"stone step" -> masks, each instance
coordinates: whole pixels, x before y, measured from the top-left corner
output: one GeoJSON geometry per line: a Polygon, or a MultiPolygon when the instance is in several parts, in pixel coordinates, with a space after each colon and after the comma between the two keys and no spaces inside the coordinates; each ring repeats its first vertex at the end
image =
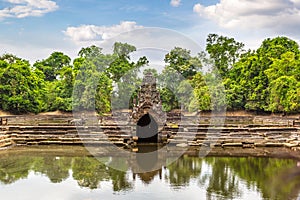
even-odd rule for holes
{"type": "Polygon", "coordinates": [[[78,141],[62,141],[55,140],[51,141],[47,141],[33,142],[28,142],[23,144],[30,145],[113,145],[111,144],[118,145],[124,145],[124,143],[119,141],[114,142],[106,141],[84,141],[86,142],[78,141]]]}
{"type": "Polygon", "coordinates": [[[8,147],[14,144],[11,142],[7,142],[5,143],[0,143],[0,148],[8,147]]]}
{"type": "Polygon", "coordinates": [[[299,144],[287,143],[283,143],[284,146],[288,148],[291,148],[299,146],[299,144]]]}
{"type": "Polygon", "coordinates": [[[105,132],[104,130],[104,134],[109,135],[132,135],[132,133],[130,132],[118,131],[120,132],[105,132]]]}
{"type": "Polygon", "coordinates": [[[227,143],[220,145],[223,147],[243,147],[243,144],[240,142],[236,142],[238,143],[227,143]]]}
{"type": "Polygon", "coordinates": [[[168,139],[167,142],[173,144],[183,143],[187,143],[187,140],[185,139],[168,139]]]}
{"type": "Polygon", "coordinates": [[[39,123],[36,125],[41,126],[58,126],[56,127],[61,126],[72,126],[72,127],[75,125],[72,125],[66,122],[67,123],[39,123]]]}
{"type": "Polygon", "coordinates": [[[295,131],[298,129],[295,127],[260,127],[258,128],[249,128],[249,131],[254,132],[260,132],[265,131],[266,133],[269,132],[273,132],[271,131],[275,132],[274,131],[279,133],[289,131],[295,131]]]}
{"type": "Polygon", "coordinates": [[[283,143],[269,142],[265,142],[267,143],[255,143],[255,145],[254,143],[255,147],[283,147],[284,146],[283,143]]]}
{"type": "Polygon", "coordinates": [[[57,130],[48,131],[44,130],[16,130],[12,131],[8,131],[5,133],[10,134],[17,134],[22,135],[22,134],[26,135],[29,134],[31,135],[46,134],[59,135],[63,135],[68,133],[67,131],[57,130]]]}
{"type": "Polygon", "coordinates": [[[10,135],[5,135],[7,134],[3,135],[0,135],[0,140],[8,138],[10,138],[10,135]]]}
{"type": "Polygon", "coordinates": [[[21,131],[28,130],[51,130],[55,129],[57,130],[61,130],[76,129],[76,126],[65,126],[59,125],[61,126],[8,126],[9,130],[23,130],[21,131]]]}
{"type": "Polygon", "coordinates": [[[0,143],[5,143],[12,142],[12,139],[10,138],[4,138],[6,139],[2,139],[1,138],[0,143]]]}

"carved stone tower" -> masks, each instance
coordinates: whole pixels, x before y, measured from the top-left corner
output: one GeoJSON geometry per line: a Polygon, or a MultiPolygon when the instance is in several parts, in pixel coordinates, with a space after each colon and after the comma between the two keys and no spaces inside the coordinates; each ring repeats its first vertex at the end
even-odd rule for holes
{"type": "Polygon", "coordinates": [[[163,128],[166,121],[166,113],[162,109],[162,105],[159,92],[156,87],[156,79],[151,72],[147,72],[144,76],[142,84],[138,93],[138,98],[133,100],[133,110],[131,116],[133,123],[137,125],[136,130],[137,136],[140,138],[144,138],[144,141],[147,141],[147,137],[151,143],[156,140],[150,137],[157,137],[159,133],[163,128]]]}

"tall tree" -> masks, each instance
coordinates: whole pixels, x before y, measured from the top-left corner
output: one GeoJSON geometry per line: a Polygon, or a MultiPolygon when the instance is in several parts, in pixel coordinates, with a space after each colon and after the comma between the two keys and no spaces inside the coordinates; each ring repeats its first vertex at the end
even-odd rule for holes
{"type": "Polygon", "coordinates": [[[191,54],[190,50],[184,49],[180,47],[176,47],[172,50],[167,54],[165,56],[164,62],[167,63],[167,67],[170,68],[174,69],[185,78],[189,79],[193,78],[191,77],[196,74],[202,67],[201,61],[200,61],[199,57],[195,56],[191,56],[191,54]]]}
{"type": "Polygon", "coordinates": [[[107,70],[112,80],[116,82],[120,80],[123,75],[127,73],[131,70],[136,71],[138,71],[141,66],[146,65],[148,64],[148,60],[145,56],[140,58],[139,59],[136,63],[131,61],[130,58],[130,53],[136,51],[136,47],[133,46],[129,44],[125,43],[116,42],[114,45],[113,55],[111,57],[111,61],[109,66],[107,70]]]}
{"type": "Polygon", "coordinates": [[[238,60],[241,54],[244,53],[244,44],[240,42],[237,42],[234,38],[230,38],[225,36],[220,36],[216,34],[209,34],[206,41],[207,42],[206,46],[206,50],[213,61],[213,67],[215,71],[216,69],[221,76],[222,77],[226,77],[229,70],[238,60]]]}
{"type": "MultiPolygon", "coordinates": [[[[281,56],[288,52],[295,54],[295,59],[299,59],[299,48],[298,44],[294,41],[288,38],[284,37],[276,37],[276,38],[264,40],[262,44],[256,51],[250,52],[242,56],[240,60],[235,64],[233,69],[230,70],[229,77],[232,80],[226,82],[231,86],[226,88],[232,91],[236,90],[239,99],[238,105],[244,104],[244,108],[249,110],[262,111],[268,111],[270,103],[270,87],[272,87],[270,84],[273,79],[276,78],[282,74],[282,70],[278,68],[278,63],[275,68],[274,62],[278,62],[281,58],[281,56]]],[[[296,64],[293,68],[293,70],[298,68],[296,64]]],[[[282,69],[285,71],[288,69],[282,69]]],[[[233,99],[231,97],[231,102],[233,99]]]]}
{"type": "Polygon", "coordinates": [[[62,68],[66,66],[69,66],[71,61],[70,57],[66,55],[61,52],[54,52],[46,59],[41,61],[37,61],[34,65],[35,68],[40,70],[44,73],[46,82],[47,81],[54,81],[62,68]]]}
{"type": "Polygon", "coordinates": [[[269,103],[268,110],[274,112],[299,112],[300,110],[300,61],[299,56],[297,56],[292,52],[287,52],[282,54],[280,59],[274,59],[272,64],[269,69],[265,70],[265,74],[266,74],[270,83],[268,90],[270,94],[269,97],[269,103]]]}
{"type": "Polygon", "coordinates": [[[164,60],[166,65],[159,77],[160,85],[160,89],[162,101],[163,108],[167,111],[180,108],[183,109],[188,110],[189,105],[192,98],[192,88],[190,84],[190,81],[197,72],[202,68],[202,64],[200,60],[199,56],[192,56],[191,51],[180,47],[174,47],[170,52],[166,54],[164,60]]]}
{"type": "Polygon", "coordinates": [[[141,67],[147,65],[148,61],[145,56],[141,57],[135,62],[131,61],[130,57],[130,53],[136,51],[136,47],[126,43],[115,42],[112,57],[113,59],[109,66],[108,71],[110,77],[114,82],[115,87],[113,94],[112,105],[114,109],[127,108],[131,108],[133,99],[137,97],[137,89],[141,82],[141,78],[138,75],[141,67]]]}
{"type": "Polygon", "coordinates": [[[39,103],[37,99],[38,94],[38,90],[36,82],[38,78],[32,71],[29,62],[16,57],[14,57],[14,61],[9,63],[8,64],[5,60],[1,60],[2,66],[0,70],[0,101],[2,110],[10,111],[14,113],[39,112],[38,107],[39,109],[39,103]]]}
{"type": "Polygon", "coordinates": [[[130,53],[136,50],[135,47],[126,43],[120,43],[118,42],[114,44],[114,49],[113,54],[103,54],[101,48],[94,46],[83,48],[79,53],[80,58],[76,58],[74,61],[74,66],[77,76],[75,83],[74,98],[74,106],[78,109],[96,109],[99,114],[110,111],[111,107],[111,103],[118,108],[128,107],[130,102],[124,103],[124,98],[134,94],[136,89],[135,86],[138,79],[137,74],[139,67],[140,67],[148,62],[145,57],[140,58],[136,63],[130,60],[130,53]],[[113,91],[113,82],[117,89],[113,91]],[[128,73],[131,73],[130,77],[128,73]],[[114,102],[111,102],[113,98],[114,102]]]}

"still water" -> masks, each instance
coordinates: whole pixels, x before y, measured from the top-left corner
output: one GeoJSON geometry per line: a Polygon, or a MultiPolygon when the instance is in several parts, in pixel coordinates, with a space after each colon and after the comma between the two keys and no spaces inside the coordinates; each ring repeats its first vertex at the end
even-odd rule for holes
{"type": "MultiPolygon", "coordinates": [[[[29,148],[20,150],[13,149],[0,152],[0,199],[13,200],[81,200],[116,199],[201,199],[247,199],[252,200],[267,199],[282,200],[298,198],[300,191],[300,169],[297,165],[297,161],[290,159],[263,158],[249,157],[209,157],[201,158],[193,156],[184,155],[171,164],[154,171],[143,173],[136,173],[129,167],[122,172],[108,167],[97,159],[80,149],[72,149],[71,155],[69,150],[60,149],[58,154],[54,148],[34,150],[29,148]]],[[[101,158],[110,160],[113,158],[101,158]]]]}

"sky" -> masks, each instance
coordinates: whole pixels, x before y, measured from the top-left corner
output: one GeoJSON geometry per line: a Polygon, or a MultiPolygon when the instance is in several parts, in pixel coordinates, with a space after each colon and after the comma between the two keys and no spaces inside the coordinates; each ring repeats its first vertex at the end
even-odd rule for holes
{"type": "Polygon", "coordinates": [[[169,0],[115,0],[111,1],[105,0],[0,0],[0,54],[11,53],[28,60],[32,63],[47,58],[53,51],[60,51],[75,59],[80,49],[94,44],[98,46],[105,45],[106,41],[119,40],[127,32],[133,32],[130,37],[135,41],[143,42],[147,41],[151,48],[162,48],[162,52],[168,51],[168,44],[181,45],[180,41],[184,43],[193,43],[204,50],[206,37],[210,33],[215,33],[229,37],[233,37],[238,41],[244,43],[247,49],[257,49],[264,39],[279,36],[286,36],[298,42],[300,41],[300,0],[169,0]],[[144,30],[139,32],[135,30],[144,30]]]}

